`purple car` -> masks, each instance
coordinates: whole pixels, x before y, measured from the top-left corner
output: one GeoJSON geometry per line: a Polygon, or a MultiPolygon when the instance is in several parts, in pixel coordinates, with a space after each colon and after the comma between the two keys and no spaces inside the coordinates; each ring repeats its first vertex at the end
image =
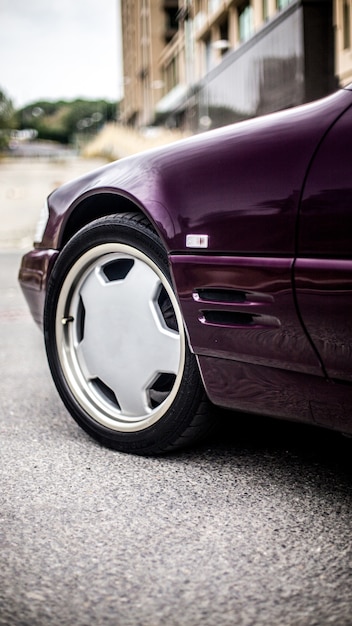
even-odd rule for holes
{"type": "Polygon", "coordinates": [[[50,369],[61,398],[76,421],[99,442],[122,451],[149,454],[167,451],[195,440],[209,431],[215,416],[213,405],[311,423],[352,434],[352,85],[327,98],[311,104],[229,126],[112,163],[59,188],[50,195],[38,225],[34,249],[23,257],[19,279],[34,318],[43,329],[50,369]]]}

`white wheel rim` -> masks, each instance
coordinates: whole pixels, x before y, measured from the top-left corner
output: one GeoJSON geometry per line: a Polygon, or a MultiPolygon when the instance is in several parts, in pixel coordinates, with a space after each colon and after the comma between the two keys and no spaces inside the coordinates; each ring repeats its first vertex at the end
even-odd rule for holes
{"type": "Polygon", "coordinates": [[[168,410],[176,397],[183,375],[185,356],[185,336],[180,309],[172,288],[160,268],[147,256],[136,248],[118,243],[110,243],[97,246],[84,253],[74,264],[66,276],[59,296],[56,317],[56,342],[59,359],[64,377],[75,399],[86,413],[101,425],[117,431],[134,432],[147,428],[159,420],[168,410]]]}

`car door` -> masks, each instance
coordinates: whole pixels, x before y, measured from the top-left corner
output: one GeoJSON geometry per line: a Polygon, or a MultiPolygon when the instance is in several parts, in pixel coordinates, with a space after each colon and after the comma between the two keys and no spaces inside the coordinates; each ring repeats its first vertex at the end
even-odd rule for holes
{"type": "Polygon", "coordinates": [[[352,158],[351,154],[352,142],[352,107],[343,113],[326,134],[317,151],[308,173],[300,207],[297,246],[297,255],[294,272],[297,304],[303,322],[328,378],[340,381],[352,381],[352,158]]]}

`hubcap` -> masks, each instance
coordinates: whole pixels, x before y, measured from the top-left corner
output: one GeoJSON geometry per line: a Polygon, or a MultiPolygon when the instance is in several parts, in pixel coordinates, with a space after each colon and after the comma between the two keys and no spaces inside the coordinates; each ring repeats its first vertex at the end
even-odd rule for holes
{"type": "Polygon", "coordinates": [[[82,255],[69,272],[63,284],[58,301],[56,324],[57,347],[62,370],[68,386],[81,407],[98,423],[118,431],[138,431],[151,425],[163,416],[175,398],[182,379],[185,355],[185,338],[180,310],[171,286],[160,268],[146,255],[133,247],[116,243],[97,246],[82,255]]]}

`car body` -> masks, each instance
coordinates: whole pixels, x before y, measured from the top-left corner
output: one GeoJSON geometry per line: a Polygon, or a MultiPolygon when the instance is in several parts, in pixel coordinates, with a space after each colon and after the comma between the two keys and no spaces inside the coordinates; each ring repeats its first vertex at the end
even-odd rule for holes
{"type": "Polygon", "coordinates": [[[306,105],[212,131],[112,163],[55,190],[48,198],[49,215],[32,251],[23,256],[19,279],[35,321],[43,327],[51,370],[61,396],[74,418],[98,440],[117,449],[145,454],[168,450],[204,433],[214,420],[214,410],[207,410],[208,402],[223,407],[306,422],[352,434],[352,244],[352,161],[350,157],[352,126],[352,85],[324,99],[306,105]],[[161,302],[167,300],[175,320],[168,326],[161,302]],[[164,394],[158,402],[150,400],[161,388],[164,394]],[[132,381],[126,404],[122,397],[132,381]],[[138,287],[148,283],[143,296],[138,287]],[[93,274],[100,271],[99,285],[93,274]],[[139,396],[139,408],[133,404],[139,396]]]}

